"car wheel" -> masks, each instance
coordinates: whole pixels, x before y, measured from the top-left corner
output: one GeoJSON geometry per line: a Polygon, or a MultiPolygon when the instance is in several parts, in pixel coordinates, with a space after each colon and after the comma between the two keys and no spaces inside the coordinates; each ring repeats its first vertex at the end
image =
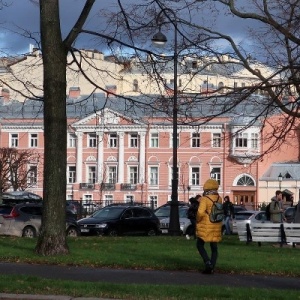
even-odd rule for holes
{"type": "Polygon", "coordinates": [[[147,231],[147,236],[156,236],[157,234],[156,230],[152,228],[147,231]]]}
{"type": "Polygon", "coordinates": [[[36,232],[35,228],[34,228],[30,226],[26,226],[23,230],[22,235],[22,237],[27,237],[32,238],[36,237],[36,232]]]}
{"type": "Polygon", "coordinates": [[[72,237],[77,237],[79,235],[78,230],[74,227],[72,226],[68,228],[66,234],[67,236],[72,237]]]}
{"type": "Polygon", "coordinates": [[[114,236],[112,237],[118,236],[118,232],[114,229],[109,229],[107,233],[108,236],[114,236]]]}

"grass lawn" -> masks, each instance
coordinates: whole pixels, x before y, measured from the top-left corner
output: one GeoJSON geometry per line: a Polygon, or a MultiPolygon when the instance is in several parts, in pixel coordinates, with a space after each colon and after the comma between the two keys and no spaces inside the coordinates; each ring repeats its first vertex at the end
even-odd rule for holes
{"type": "MultiPolygon", "coordinates": [[[[62,256],[42,257],[34,253],[36,239],[29,239],[10,237],[0,237],[0,258],[2,262],[20,262],[99,267],[104,267],[134,269],[175,270],[202,271],[203,265],[196,248],[194,240],[187,240],[183,237],[158,236],[160,237],[88,237],[70,238],[68,242],[71,254],[62,256]]],[[[264,290],[254,288],[250,290],[245,288],[197,286],[135,285],[137,284],[128,285],[101,283],[78,282],[44,279],[26,276],[0,276],[0,291],[9,293],[57,294],[74,296],[118,298],[123,299],[300,299],[299,291],[264,290]]],[[[249,245],[238,241],[238,236],[225,236],[219,247],[219,259],[217,265],[217,270],[224,273],[271,274],[300,277],[300,248],[284,247],[275,247],[269,243],[265,243],[259,248],[256,242],[249,245]]]]}

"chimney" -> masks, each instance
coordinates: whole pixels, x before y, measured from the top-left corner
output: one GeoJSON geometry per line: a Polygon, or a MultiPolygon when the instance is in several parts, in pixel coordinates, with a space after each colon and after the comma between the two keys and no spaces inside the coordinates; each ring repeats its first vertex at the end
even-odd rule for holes
{"type": "Polygon", "coordinates": [[[79,98],[80,96],[80,87],[70,87],[69,92],[69,98],[79,98]]]}
{"type": "Polygon", "coordinates": [[[8,88],[2,88],[1,96],[3,99],[3,103],[6,103],[10,101],[10,92],[8,88]]]}

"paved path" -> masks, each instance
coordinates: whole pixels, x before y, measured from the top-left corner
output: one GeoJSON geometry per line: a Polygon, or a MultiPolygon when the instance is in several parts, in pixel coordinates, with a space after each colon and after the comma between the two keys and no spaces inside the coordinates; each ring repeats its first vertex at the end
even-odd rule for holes
{"type": "MultiPolygon", "coordinates": [[[[216,273],[213,275],[204,275],[199,272],[171,271],[132,270],[122,269],[96,268],[69,266],[41,265],[18,263],[0,263],[0,274],[13,275],[11,274],[26,275],[30,275],[44,278],[81,281],[98,282],[123,283],[128,284],[132,283],[139,284],[165,284],[188,285],[192,284],[203,285],[216,285],[238,287],[249,287],[279,289],[291,289],[300,290],[299,282],[300,278],[256,275],[248,275],[226,274],[216,273]]],[[[42,299],[40,298],[3,298],[0,293],[0,299],[42,299]]],[[[77,299],[68,297],[61,300],[77,299]]],[[[53,299],[51,298],[41,298],[44,299],[53,299]]],[[[56,295],[56,299],[60,300],[56,295]]]]}

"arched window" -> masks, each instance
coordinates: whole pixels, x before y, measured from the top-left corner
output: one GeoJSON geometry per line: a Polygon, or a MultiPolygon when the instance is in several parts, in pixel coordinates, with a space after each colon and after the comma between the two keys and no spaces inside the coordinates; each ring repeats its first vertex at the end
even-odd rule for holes
{"type": "Polygon", "coordinates": [[[237,186],[254,186],[254,182],[252,178],[246,175],[242,175],[238,180],[237,182],[237,186]]]}
{"type": "Polygon", "coordinates": [[[138,92],[138,88],[139,88],[138,84],[138,80],[136,79],[134,79],[133,84],[133,90],[134,92],[138,92]]]}
{"type": "Polygon", "coordinates": [[[219,82],[218,85],[219,93],[224,93],[224,88],[223,90],[224,84],[223,82],[219,82]]]}

